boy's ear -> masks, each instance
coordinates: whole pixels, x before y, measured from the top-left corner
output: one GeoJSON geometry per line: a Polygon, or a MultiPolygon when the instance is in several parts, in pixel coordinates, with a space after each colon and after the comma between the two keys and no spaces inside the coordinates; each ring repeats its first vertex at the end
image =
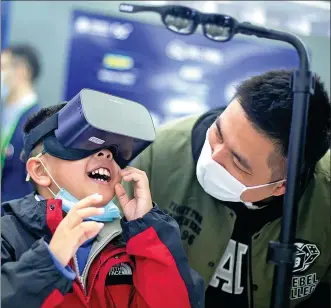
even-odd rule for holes
{"type": "Polygon", "coordinates": [[[44,187],[48,187],[50,186],[52,182],[50,176],[48,175],[40,161],[37,158],[33,157],[29,158],[26,164],[27,171],[30,176],[34,182],[35,183],[40,186],[44,187]]]}

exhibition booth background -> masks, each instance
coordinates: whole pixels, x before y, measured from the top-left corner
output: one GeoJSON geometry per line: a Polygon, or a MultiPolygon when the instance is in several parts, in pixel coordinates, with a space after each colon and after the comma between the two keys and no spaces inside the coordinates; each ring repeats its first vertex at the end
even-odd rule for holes
{"type": "MultiPolygon", "coordinates": [[[[190,108],[190,113],[225,104],[233,91],[233,86],[244,78],[274,68],[289,68],[297,65],[297,56],[289,45],[251,38],[238,37],[235,41],[223,44],[211,42],[200,34],[188,37],[179,37],[163,28],[158,15],[146,13],[134,15],[118,13],[119,1],[13,1],[11,5],[11,10],[8,25],[9,43],[28,42],[39,50],[43,66],[43,73],[36,87],[43,106],[51,105],[69,98],[83,87],[89,87],[108,92],[145,103],[155,114],[156,121],[160,123],[173,117],[171,113],[175,112],[175,116],[182,116],[188,113],[186,108],[190,108]],[[108,24],[108,33],[103,36],[100,22],[93,25],[94,20],[102,20],[108,24]],[[81,21],[76,20],[80,17],[85,17],[85,23],[81,21]],[[171,109],[171,105],[178,106],[171,109]],[[124,38],[127,33],[129,38],[124,38]]],[[[310,51],[313,70],[320,75],[330,92],[330,4],[316,1],[320,6],[298,5],[294,7],[292,1],[274,1],[268,2],[242,1],[240,8],[235,6],[233,1],[211,1],[203,2],[179,1],[183,5],[192,6],[202,11],[226,13],[242,21],[246,20],[293,32],[300,36],[310,51]]],[[[145,3],[161,4],[172,3],[168,1],[139,1],[145,3]]]]}

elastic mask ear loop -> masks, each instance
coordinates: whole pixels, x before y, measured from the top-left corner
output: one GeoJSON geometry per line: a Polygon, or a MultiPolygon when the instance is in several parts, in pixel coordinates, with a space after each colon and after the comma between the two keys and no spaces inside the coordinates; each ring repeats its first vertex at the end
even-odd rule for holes
{"type": "MultiPolygon", "coordinates": [[[[59,190],[61,190],[60,186],[59,186],[50,173],[47,169],[46,167],[41,160],[38,156],[35,158],[39,158],[38,159],[44,168],[47,173],[50,177],[59,190]]],[[[49,187],[47,187],[47,188],[54,197],[56,197],[56,193],[55,195],[49,187]]]]}
{"type": "MultiPolygon", "coordinates": [[[[50,173],[47,169],[45,165],[43,163],[40,158],[44,153],[40,153],[34,158],[37,158],[40,162],[44,168],[47,173],[50,177],[54,183],[58,188],[60,190],[61,190],[60,186],[59,186],[50,173]]],[[[53,196],[54,197],[56,197],[56,193],[55,195],[49,187],[47,187],[47,188],[53,196]]],[[[30,175],[28,173],[27,180],[31,179],[30,178],[30,175]]]]}
{"type": "MultiPolygon", "coordinates": [[[[241,195],[246,191],[251,189],[255,189],[269,186],[274,184],[283,183],[281,182],[286,182],[286,179],[282,179],[284,180],[281,180],[274,182],[260,185],[251,187],[246,187],[241,194],[241,195]]],[[[265,206],[260,207],[255,205],[251,202],[246,202],[242,201],[246,206],[248,208],[253,210],[260,209],[264,208],[265,206]]],[[[270,198],[272,196],[271,194],[270,198]]]]}
{"type": "Polygon", "coordinates": [[[284,180],[280,180],[275,182],[259,185],[250,187],[245,187],[247,188],[243,191],[254,189],[266,187],[276,184],[283,183],[281,182],[286,182],[286,179],[282,179],[284,180]]]}
{"type": "MultiPolygon", "coordinates": [[[[39,158],[44,154],[46,153],[43,149],[41,153],[40,153],[36,156],[34,157],[37,158],[40,160],[39,158]]],[[[29,173],[28,172],[25,180],[27,182],[29,182],[31,178],[31,177],[29,173]]]]}
{"type": "MultiPolygon", "coordinates": [[[[31,178],[31,177],[29,173],[28,172],[25,180],[27,182],[29,182],[31,178]]],[[[38,154],[35,158],[38,158],[40,160],[39,158],[45,153],[42,152],[38,154]]]]}

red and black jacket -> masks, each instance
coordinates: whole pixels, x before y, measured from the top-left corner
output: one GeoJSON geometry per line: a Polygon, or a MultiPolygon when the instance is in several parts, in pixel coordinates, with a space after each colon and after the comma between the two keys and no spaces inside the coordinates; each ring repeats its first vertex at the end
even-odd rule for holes
{"type": "MultiPolygon", "coordinates": [[[[189,267],[187,258],[182,247],[178,224],[171,218],[165,214],[156,206],[142,218],[128,222],[123,218],[120,223],[113,222],[105,225],[103,232],[109,232],[106,236],[109,242],[102,241],[94,255],[90,253],[90,259],[89,266],[85,280],[78,277],[73,281],[66,278],[56,267],[45,242],[48,244],[62,218],[62,208],[60,200],[36,201],[33,194],[20,199],[3,204],[5,215],[1,219],[1,301],[2,307],[30,307],[71,307],[162,308],[204,307],[204,291],[203,280],[189,267]]],[[[74,270],[73,261],[71,265],[74,270]]]]}

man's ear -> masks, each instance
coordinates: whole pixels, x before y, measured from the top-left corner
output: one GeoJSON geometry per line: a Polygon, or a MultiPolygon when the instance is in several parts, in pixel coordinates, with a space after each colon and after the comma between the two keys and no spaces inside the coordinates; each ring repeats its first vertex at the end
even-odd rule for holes
{"type": "Polygon", "coordinates": [[[280,196],[285,194],[286,190],[286,182],[287,181],[283,182],[277,185],[273,193],[273,196],[280,196]]]}
{"type": "Polygon", "coordinates": [[[41,163],[37,158],[33,157],[29,158],[26,164],[27,171],[30,176],[35,183],[40,186],[44,187],[48,187],[50,186],[52,182],[50,177],[45,170],[45,169],[41,163]]]}

